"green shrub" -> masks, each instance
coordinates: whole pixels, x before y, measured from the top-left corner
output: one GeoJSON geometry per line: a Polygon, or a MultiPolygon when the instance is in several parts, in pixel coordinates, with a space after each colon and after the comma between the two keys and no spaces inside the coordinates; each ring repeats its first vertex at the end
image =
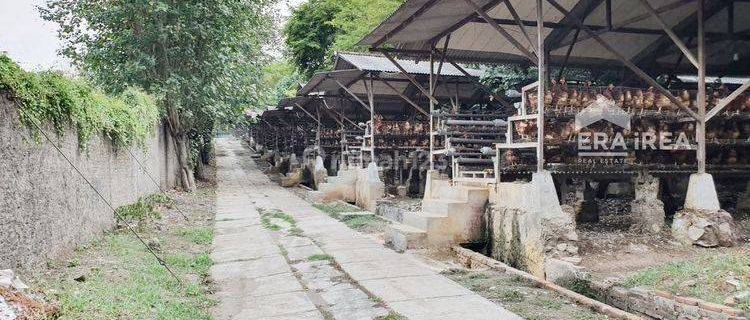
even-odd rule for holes
{"type": "Polygon", "coordinates": [[[70,127],[76,130],[80,148],[85,150],[93,135],[100,134],[110,139],[116,148],[125,148],[135,145],[143,146],[159,119],[159,110],[154,100],[141,90],[133,88],[127,89],[115,97],[111,97],[81,80],[68,78],[59,73],[48,71],[36,73],[25,71],[8,57],[0,54],[0,94],[5,94],[19,105],[20,120],[35,133],[35,123],[48,122],[52,124],[57,134],[62,136],[66,128],[70,127]]]}
{"type": "Polygon", "coordinates": [[[154,210],[153,205],[147,201],[141,198],[136,202],[132,204],[123,206],[116,209],[117,217],[126,221],[137,221],[139,222],[152,219],[160,219],[161,217],[160,213],[154,210]]]}

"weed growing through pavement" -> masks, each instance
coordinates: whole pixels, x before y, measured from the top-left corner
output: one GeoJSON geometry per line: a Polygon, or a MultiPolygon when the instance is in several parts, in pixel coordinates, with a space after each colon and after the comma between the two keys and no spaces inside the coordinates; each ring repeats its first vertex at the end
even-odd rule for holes
{"type": "Polygon", "coordinates": [[[316,261],[326,261],[331,262],[333,261],[333,257],[329,255],[325,254],[317,254],[310,256],[307,260],[311,262],[316,261]]]}

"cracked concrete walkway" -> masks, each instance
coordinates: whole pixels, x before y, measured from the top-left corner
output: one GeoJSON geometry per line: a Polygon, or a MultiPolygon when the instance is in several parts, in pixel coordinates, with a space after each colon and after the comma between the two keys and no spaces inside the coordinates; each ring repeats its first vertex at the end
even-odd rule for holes
{"type": "Polygon", "coordinates": [[[441,275],[424,265],[384,247],[373,239],[357,232],[313,207],[307,202],[271,181],[258,169],[250,158],[250,153],[236,138],[217,139],[217,212],[212,257],[215,263],[210,272],[216,290],[215,297],[219,302],[212,312],[216,319],[373,319],[394,312],[412,320],[423,319],[521,319],[519,317],[441,275]]]}

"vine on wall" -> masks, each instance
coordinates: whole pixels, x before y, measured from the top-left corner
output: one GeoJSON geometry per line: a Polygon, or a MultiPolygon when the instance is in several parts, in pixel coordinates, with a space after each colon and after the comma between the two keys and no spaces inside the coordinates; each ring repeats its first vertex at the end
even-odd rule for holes
{"type": "Polygon", "coordinates": [[[34,121],[51,123],[59,137],[63,135],[66,128],[71,127],[76,130],[80,149],[85,150],[93,135],[100,134],[110,139],[115,147],[119,149],[134,146],[143,147],[160,118],[159,108],[151,97],[138,88],[129,88],[116,96],[109,96],[81,80],[68,78],[58,72],[46,71],[37,73],[25,71],[7,56],[0,54],[0,93],[6,95],[12,100],[18,103],[20,110],[20,120],[33,131],[34,121]]]}

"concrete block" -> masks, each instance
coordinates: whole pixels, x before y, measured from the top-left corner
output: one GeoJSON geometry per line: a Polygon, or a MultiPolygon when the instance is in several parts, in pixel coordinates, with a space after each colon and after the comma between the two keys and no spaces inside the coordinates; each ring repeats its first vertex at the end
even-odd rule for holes
{"type": "Polygon", "coordinates": [[[403,252],[410,249],[422,248],[427,245],[427,232],[423,230],[403,224],[394,222],[388,225],[385,235],[386,243],[390,244],[396,251],[403,252]]]}

